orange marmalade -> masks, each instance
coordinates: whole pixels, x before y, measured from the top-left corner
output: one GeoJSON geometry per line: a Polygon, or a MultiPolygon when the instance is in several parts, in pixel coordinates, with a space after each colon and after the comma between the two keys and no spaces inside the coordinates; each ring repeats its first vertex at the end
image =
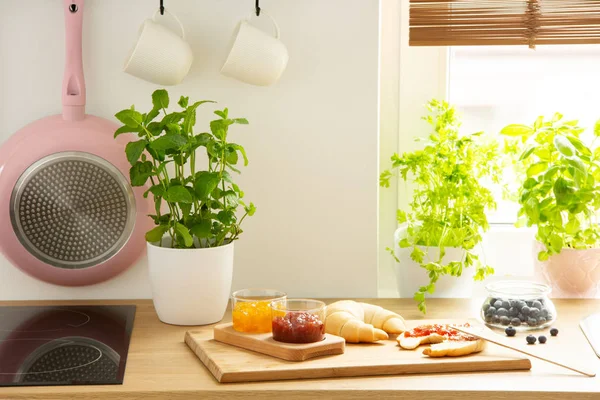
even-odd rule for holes
{"type": "Polygon", "coordinates": [[[452,329],[452,326],[463,327],[469,327],[471,326],[467,323],[461,325],[439,324],[422,325],[403,333],[404,337],[419,337],[428,336],[432,334],[437,334],[443,336],[448,340],[455,341],[473,341],[478,339],[476,337],[463,333],[455,329],[452,329]]]}

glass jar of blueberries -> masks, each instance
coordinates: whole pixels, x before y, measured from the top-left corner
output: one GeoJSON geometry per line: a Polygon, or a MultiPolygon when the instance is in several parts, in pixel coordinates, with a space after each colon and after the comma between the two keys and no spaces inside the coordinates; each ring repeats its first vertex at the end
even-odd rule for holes
{"type": "Polygon", "coordinates": [[[548,296],[552,290],[549,286],[538,283],[523,281],[501,281],[486,285],[488,296],[481,307],[481,316],[488,326],[505,329],[509,325],[520,331],[542,329],[551,325],[557,318],[556,308],[548,296]]]}

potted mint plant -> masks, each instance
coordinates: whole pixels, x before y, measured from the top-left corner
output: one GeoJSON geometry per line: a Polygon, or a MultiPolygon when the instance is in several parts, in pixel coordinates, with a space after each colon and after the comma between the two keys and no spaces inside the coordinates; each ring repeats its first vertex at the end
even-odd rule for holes
{"type": "Polygon", "coordinates": [[[594,140],[587,143],[583,138],[585,129],[580,127],[577,120],[565,121],[560,113],[556,113],[550,120],[540,115],[532,125],[511,124],[505,127],[501,132],[506,138],[505,152],[510,156],[516,168],[520,184],[516,198],[521,207],[518,212],[517,226],[535,227],[534,255],[535,259],[535,275],[545,280],[551,285],[556,296],[578,297],[596,297],[600,288],[600,229],[598,223],[598,212],[600,208],[600,147],[595,143],[600,134],[600,120],[596,123],[593,135],[594,140]]]}
{"type": "Polygon", "coordinates": [[[408,211],[398,210],[397,219],[400,226],[395,235],[396,249],[389,249],[396,258],[398,286],[402,295],[414,292],[414,298],[417,302],[419,310],[426,312],[425,296],[435,292],[438,285],[442,283],[448,288],[461,279],[463,284],[462,292],[471,289],[473,280],[482,280],[495,270],[483,262],[477,249],[482,240],[482,233],[489,228],[486,211],[495,208],[496,204],[490,189],[483,184],[484,180],[498,184],[501,168],[498,158],[498,142],[485,140],[481,132],[470,135],[459,134],[460,121],[454,108],[444,101],[431,100],[428,104],[429,115],[424,118],[434,129],[425,141],[421,150],[392,155],[392,170],[385,170],[380,177],[380,185],[387,188],[395,170],[403,181],[412,183],[412,198],[408,211]]]}
{"type": "Polygon", "coordinates": [[[140,140],[128,143],[125,149],[126,157],[131,164],[130,177],[132,186],[148,186],[145,196],[153,196],[154,212],[150,217],[156,226],[146,233],[149,271],[152,285],[154,306],[162,322],[179,325],[200,325],[213,323],[222,319],[228,302],[232,279],[234,243],[242,232],[241,225],[245,218],[254,214],[255,206],[242,200],[244,193],[233,180],[232,173],[239,173],[238,164],[248,165],[244,147],[230,141],[229,130],[234,124],[248,124],[245,118],[230,118],[227,108],[213,112],[219,117],[212,121],[208,132],[196,131],[196,108],[211,101],[190,102],[188,97],[181,97],[178,102],[179,110],[168,112],[169,98],[167,90],[157,90],[152,95],[152,110],[142,114],[133,107],[118,112],[115,117],[124,124],[115,133],[115,137],[124,132],[136,132],[140,140]],[[201,149],[206,152],[204,168],[200,168],[197,151],[201,149]]]}

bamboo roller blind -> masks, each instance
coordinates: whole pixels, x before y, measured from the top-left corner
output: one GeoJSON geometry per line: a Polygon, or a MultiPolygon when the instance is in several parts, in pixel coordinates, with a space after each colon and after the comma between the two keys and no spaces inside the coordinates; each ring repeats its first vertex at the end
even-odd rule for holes
{"type": "Polygon", "coordinates": [[[536,45],[555,44],[600,44],[600,0],[410,0],[410,14],[409,18],[410,30],[409,45],[414,46],[509,45],[527,45],[533,49],[536,45]]]}

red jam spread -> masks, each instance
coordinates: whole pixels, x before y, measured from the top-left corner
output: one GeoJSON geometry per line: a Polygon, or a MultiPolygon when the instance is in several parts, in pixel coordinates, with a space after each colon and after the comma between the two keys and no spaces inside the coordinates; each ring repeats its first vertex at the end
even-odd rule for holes
{"type": "Polygon", "coordinates": [[[452,328],[452,326],[465,327],[470,327],[469,323],[464,323],[466,324],[458,325],[439,324],[423,325],[419,326],[411,330],[403,332],[405,337],[419,337],[428,336],[432,334],[437,334],[445,337],[449,340],[454,341],[470,341],[477,340],[477,338],[473,336],[466,334],[452,328]]]}
{"type": "Polygon", "coordinates": [[[283,316],[278,316],[272,319],[272,327],[273,339],[277,341],[289,343],[311,343],[323,340],[325,336],[325,328],[324,324],[317,315],[306,312],[288,312],[283,316]]]}

